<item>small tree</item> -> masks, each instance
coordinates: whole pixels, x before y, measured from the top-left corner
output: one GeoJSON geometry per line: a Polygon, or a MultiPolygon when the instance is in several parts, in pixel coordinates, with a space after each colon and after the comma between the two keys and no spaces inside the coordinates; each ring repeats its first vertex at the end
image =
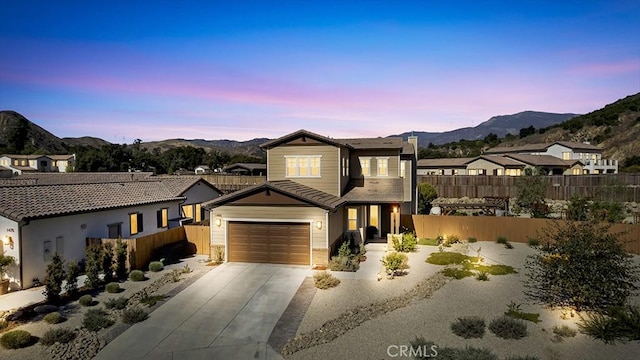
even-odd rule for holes
{"type": "Polygon", "coordinates": [[[428,183],[420,183],[418,186],[418,213],[423,214],[428,214],[431,209],[431,202],[438,197],[437,192],[434,186],[428,183]]]}
{"type": "Polygon", "coordinates": [[[47,269],[47,276],[45,280],[45,289],[43,292],[49,302],[57,302],[60,298],[60,294],[62,290],[62,284],[65,278],[65,274],[63,261],[61,257],[56,253],[55,253],[52,259],[51,263],[48,264],[47,269]]]}
{"type": "Polygon", "coordinates": [[[80,274],[80,268],[77,261],[73,260],[68,262],[67,266],[66,279],[65,290],[68,295],[73,297],[77,294],[78,288],[77,283],[77,279],[80,274]]]}
{"type": "Polygon", "coordinates": [[[92,245],[86,248],[86,267],[85,272],[86,274],[85,285],[90,288],[97,288],[100,284],[100,280],[99,275],[101,267],[101,263],[102,247],[98,245],[92,245]]]}
{"type": "Polygon", "coordinates": [[[569,222],[555,222],[545,229],[543,236],[543,245],[538,248],[538,253],[528,257],[525,266],[529,271],[528,278],[524,282],[526,295],[533,300],[554,307],[570,307],[580,311],[584,310],[603,311],[610,307],[624,305],[627,298],[633,294],[637,288],[635,284],[639,278],[639,267],[633,263],[632,256],[625,251],[622,244],[618,241],[619,233],[610,233],[610,224],[594,222],[569,222]]]}
{"type": "Polygon", "coordinates": [[[547,186],[547,183],[544,178],[540,175],[538,169],[527,168],[524,175],[520,177],[516,180],[517,198],[516,207],[516,211],[528,213],[534,218],[543,218],[547,216],[549,212],[549,209],[544,200],[547,186]]]}
{"type": "Polygon", "coordinates": [[[127,279],[127,270],[126,266],[127,254],[127,244],[118,238],[116,245],[116,258],[115,271],[117,279],[122,280],[127,279]]]}
{"type": "Polygon", "coordinates": [[[113,262],[114,256],[114,249],[113,244],[107,242],[103,244],[102,251],[102,270],[104,274],[103,282],[108,283],[113,282],[114,260],[113,262]]]}

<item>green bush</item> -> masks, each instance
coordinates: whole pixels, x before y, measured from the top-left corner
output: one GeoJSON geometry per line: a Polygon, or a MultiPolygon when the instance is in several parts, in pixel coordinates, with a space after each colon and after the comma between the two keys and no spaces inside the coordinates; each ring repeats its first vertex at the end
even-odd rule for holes
{"type": "Polygon", "coordinates": [[[125,308],[128,302],[127,298],[120,296],[122,297],[108,299],[103,302],[106,309],[116,309],[121,310],[125,308]]]}
{"type": "Polygon", "coordinates": [[[85,306],[90,306],[94,305],[93,297],[91,295],[87,294],[80,297],[79,300],[80,305],[85,306]]]}
{"type": "Polygon", "coordinates": [[[130,280],[136,282],[147,280],[144,274],[145,273],[140,270],[134,270],[130,272],[129,277],[130,280]]]}
{"type": "Polygon", "coordinates": [[[617,341],[636,341],[640,340],[640,307],[636,306],[627,306],[625,307],[615,307],[611,308],[605,313],[594,313],[582,319],[578,325],[581,332],[595,339],[601,340],[606,344],[613,344],[617,341]]]}
{"type": "Polygon", "coordinates": [[[553,332],[556,336],[557,341],[561,341],[563,338],[574,337],[577,335],[577,331],[574,329],[566,325],[561,325],[563,326],[554,326],[553,328],[553,332]]]}
{"type": "Polygon", "coordinates": [[[516,319],[506,316],[502,316],[491,321],[488,327],[495,335],[501,338],[506,339],[519,339],[524,338],[527,334],[527,325],[521,320],[516,319]]]}
{"type": "Polygon", "coordinates": [[[4,334],[0,337],[0,343],[4,348],[9,349],[17,349],[26,347],[31,345],[33,339],[31,335],[28,331],[22,330],[14,330],[8,332],[4,334]]]}
{"type": "Polygon", "coordinates": [[[485,271],[481,271],[476,274],[476,279],[480,281],[488,281],[489,279],[489,273],[485,271]]]}
{"type": "Polygon", "coordinates": [[[45,279],[45,289],[43,292],[49,302],[57,302],[60,298],[60,294],[62,290],[62,284],[66,276],[64,269],[64,263],[61,257],[55,252],[51,262],[47,266],[47,275],[45,279]]]}
{"type": "Polygon", "coordinates": [[[452,360],[498,360],[498,357],[486,348],[479,348],[468,346],[464,348],[458,348],[437,346],[434,342],[425,340],[423,337],[418,337],[409,343],[412,351],[420,351],[422,356],[416,356],[415,359],[429,359],[452,360]]]}
{"type": "Polygon", "coordinates": [[[412,232],[405,232],[401,237],[395,236],[392,237],[393,246],[396,251],[401,252],[412,252],[416,251],[418,242],[415,236],[412,232]]]}
{"type": "Polygon", "coordinates": [[[114,324],[114,322],[103,309],[89,309],[84,315],[83,321],[83,325],[87,330],[92,331],[98,331],[104,328],[108,328],[114,324]]]}
{"type": "Polygon", "coordinates": [[[62,316],[59,312],[53,312],[46,314],[43,318],[43,320],[50,324],[55,324],[60,322],[63,320],[64,320],[62,316]]]}
{"type": "Polygon", "coordinates": [[[149,307],[153,306],[159,301],[165,300],[168,296],[163,294],[155,295],[149,295],[145,288],[140,292],[140,296],[139,303],[146,305],[149,307]]]}
{"type": "Polygon", "coordinates": [[[473,316],[469,317],[462,317],[458,318],[455,322],[451,323],[451,329],[454,334],[461,337],[466,339],[475,338],[483,338],[485,331],[485,320],[478,317],[473,316]]]}
{"type": "Polygon", "coordinates": [[[119,238],[116,242],[116,246],[115,251],[116,255],[115,272],[117,279],[122,280],[127,279],[127,270],[126,266],[127,256],[128,255],[127,250],[127,244],[119,238]]]}
{"type": "Polygon", "coordinates": [[[163,263],[160,261],[154,261],[149,264],[149,271],[154,272],[158,272],[163,270],[163,263]]]}
{"type": "Polygon", "coordinates": [[[102,261],[102,247],[97,245],[92,245],[87,247],[85,256],[86,260],[85,275],[86,273],[85,286],[91,288],[98,288],[100,284],[100,280],[99,275],[101,269],[102,261]]]}
{"type": "Polygon", "coordinates": [[[478,241],[477,238],[473,237],[469,237],[468,240],[469,243],[476,243],[478,241]]]}
{"type": "Polygon", "coordinates": [[[80,267],[76,261],[72,260],[67,263],[66,279],[65,288],[66,293],[73,298],[77,294],[78,288],[77,279],[80,274],[80,267]]]}
{"type": "Polygon", "coordinates": [[[316,273],[313,277],[315,286],[320,289],[328,289],[336,286],[340,284],[340,280],[331,274],[325,271],[321,271],[316,273]]]}
{"type": "Polygon", "coordinates": [[[114,279],[113,273],[114,267],[114,247],[112,243],[108,242],[103,244],[102,251],[101,268],[104,275],[103,280],[106,283],[111,283],[114,279]]]}
{"type": "Polygon", "coordinates": [[[341,271],[354,272],[359,269],[359,263],[357,260],[350,257],[338,256],[333,256],[329,262],[329,266],[330,270],[335,271],[341,271]]]}
{"type": "Polygon", "coordinates": [[[338,256],[340,257],[344,257],[348,258],[352,256],[351,244],[351,240],[347,240],[349,241],[344,241],[341,245],[338,250],[338,256]]]}
{"type": "Polygon", "coordinates": [[[499,245],[500,244],[506,245],[508,242],[507,238],[502,236],[498,236],[500,237],[497,237],[496,241],[499,245]]]}
{"type": "Polygon", "coordinates": [[[392,252],[387,255],[381,259],[381,261],[386,270],[387,273],[393,276],[400,275],[404,274],[404,270],[409,268],[408,262],[408,258],[405,254],[397,252],[392,252]]]}
{"type": "Polygon", "coordinates": [[[105,287],[106,291],[109,293],[118,293],[121,291],[120,284],[116,282],[109,282],[105,287]]]}
{"type": "Polygon", "coordinates": [[[132,324],[140,322],[146,320],[148,317],[148,313],[144,310],[140,308],[134,307],[136,308],[132,308],[126,309],[122,312],[121,317],[122,322],[126,324],[132,324]]]}
{"type": "Polygon", "coordinates": [[[536,247],[540,245],[540,243],[539,239],[535,238],[529,238],[528,241],[528,245],[531,247],[536,247]]]}
{"type": "Polygon", "coordinates": [[[68,328],[51,328],[46,331],[40,339],[39,342],[44,345],[47,346],[53,345],[55,343],[67,343],[71,341],[76,338],[76,333],[72,330],[68,328]]]}
{"type": "Polygon", "coordinates": [[[462,279],[466,277],[473,276],[472,272],[466,269],[463,269],[451,267],[446,267],[442,272],[444,276],[454,278],[458,280],[462,279]]]}

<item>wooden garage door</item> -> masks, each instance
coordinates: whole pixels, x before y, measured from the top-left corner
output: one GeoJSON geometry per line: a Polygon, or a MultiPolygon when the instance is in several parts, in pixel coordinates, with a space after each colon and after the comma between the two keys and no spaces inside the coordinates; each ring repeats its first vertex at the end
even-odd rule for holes
{"type": "Polygon", "coordinates": [[[279,223],[257,222],[229,222],[228,227],[228,260],[238,262],[272,263],[306,265],[310,265],[310,223],[279,223]]]}

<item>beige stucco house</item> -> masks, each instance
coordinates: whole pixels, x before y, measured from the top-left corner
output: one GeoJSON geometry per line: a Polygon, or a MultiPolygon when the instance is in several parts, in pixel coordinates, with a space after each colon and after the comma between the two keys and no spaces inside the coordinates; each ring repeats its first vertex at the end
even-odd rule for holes
{"type": "Polygon", "coordinates": [[[211,245],[225,249],[226,261],[281,263],[305,265],[326,265],[333,250],[345,239],[358,243],[368,236],[385,236],[399,226],[399,219],[393,223],[392,214],[415,214],[416,196],[415,158],[417,139],[413,138],[410,143],[398,138],[333,139],[304,130],[300,130],[263,144],[262,148],[267,151],[267,182],[219,198],[205,204],[211,212],[211,245]]]}

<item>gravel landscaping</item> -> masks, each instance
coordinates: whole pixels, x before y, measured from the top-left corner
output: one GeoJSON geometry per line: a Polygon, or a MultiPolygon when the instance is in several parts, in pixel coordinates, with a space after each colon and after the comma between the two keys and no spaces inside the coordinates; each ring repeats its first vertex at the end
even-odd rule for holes
{"type": "Polygon", "coordinates": [[[83,328],[82,323],[84,313],[89,309],[105,309],[104,302],[108,300],[123,297],[128,299],[127,308],[138,307],[150,313],[162,304],[162,300],[157,302],[154,306],[148,306],[138,303],[144,294],[172,296],[186,287],[213,267],[206,266],[206,256],[197,256],[185,259],[178,263],[165,266],[164,271],[154,272],[146,272],[147,280],[138,282],[128,281],[120,283],[122,291],[118,293],[110,293],[103,291],[94,295],[94,306],[80,306],[76,300],[57,309],[65,320],[57,324],[50,325],[42,319],[44,314],[37,316],[31,320],[14,328],[28,331],[34,336],[39,338],[50,328],[65,328],[72,329],[76,334],[76,338],[67,344],[56,343],[50,346],[45,346],[39,343],[22,349],[12,350],[0,348],[0,359],[32,359],[36,360],[49,359],[90,359],[98,353],[104,346],[131,326],[122,322],[120,318],[123,311],[114,309],[108,310],[108,317],[116,322],[113,326],[94,332],[83,328]],[[191,271],[184,271],[186,264],[191,271]]]}

